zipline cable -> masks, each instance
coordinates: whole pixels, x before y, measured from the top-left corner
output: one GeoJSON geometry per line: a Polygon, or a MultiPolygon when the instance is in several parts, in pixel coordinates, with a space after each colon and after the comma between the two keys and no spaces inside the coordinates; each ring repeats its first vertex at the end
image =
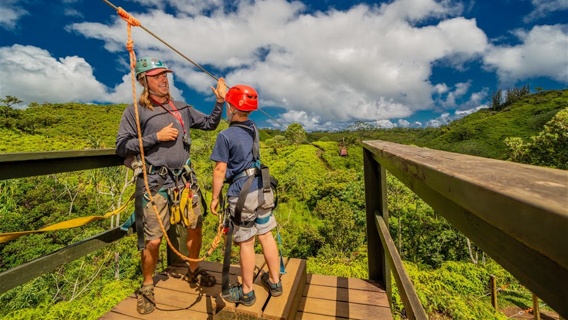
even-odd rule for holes
{"type": "MultiPolygon", "coordinates": [[[[192,64],[198,68],[211,77],[216,80],[218,80],[219,79],[198,64],[196,63],[179,51],[162,39],[141,24],[139,22],[137,26],[138,26],[164,44],[192,64]]],[[[116,6],[109,1],[107,0],[102,0],[117,11],[120,16],[124,18],[122,14],[125,14],[131,17],[126,11],[121,8],[116,6]]]]}
{"type": "MultiPolygon", "coordinates": [[[[119,15],[126,21],[130,23],[129,21],[133,19],[136,20],[131,24],[141,28],[155,38],[171,49],[192,64],[211,77],[217,81],[219,77],[215,77],[214,75],[182,53],[148,29],[142,25],[139,21],[135,19],[124,10],[120,7],[116,6],[108,0],[102,0],[106,3],[111,7],[116,10],[119,15]]],[[[288,128],[285,126],[269,114],[263,110],[259,106],[258,110],[274,121],[279,125],[285,130],[288,128]]],[[[303,141],[323,151],[326,151],[322,148],[312,143],[305,138],[302,138],[303,141]]]]}

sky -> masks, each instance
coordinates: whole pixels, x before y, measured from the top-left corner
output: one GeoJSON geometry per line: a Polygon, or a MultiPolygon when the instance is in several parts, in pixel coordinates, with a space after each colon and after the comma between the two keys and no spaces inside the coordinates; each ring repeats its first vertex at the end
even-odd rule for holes
{"type": "MultiPolygon", "coordinates": [[[[156,57],[164,61],[174,72],[170,77],[170,89],[175,100],[183,100],[205,113],[211,113],[215,100],[210,87],[216,83],[215,77],[224,77],[228,85],[245,84],[255,87],[259,94],[261,111],[254,114],[253,119],[262,127],[281,129],[294,122],[300,123],[307,131],[342,130],[361,122],[380,127],[438,127],[488,106],[495,91],[528,85],[532,91],[566,89],[568,85],[568,0],[402,0],[380,1],[326,0],[306,1],[265,0],[261,1],[185,0],[109,0],[112,4],[129,12],[143,27],[131,27],[136,57],[156,57]],[[198,65],[214,76],[209,75],[193,64],[198,65]],[[156,39],[160,38],[175,50],[156,39]]],[[[93,113],[99,104],[133,102],[126,23],[109,4],[102,0],[1,0],[0,8],[0,97],[13,96],[23,101],[18,107],[22,108],[31,103],[93,103],[93,113]]]]}

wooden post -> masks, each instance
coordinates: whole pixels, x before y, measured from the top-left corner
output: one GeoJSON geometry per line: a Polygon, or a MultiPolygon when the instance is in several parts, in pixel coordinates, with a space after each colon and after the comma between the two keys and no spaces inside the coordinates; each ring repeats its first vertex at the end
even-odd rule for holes
{"type": "Polygon", "coordinates": [[[497,301],[497,294],[496,277],[493,275],[491,275],[490,278],[491,296],[491,303],[494,309],[497,310],[498,306],[497,301]]]}
{"type": "Polygon", "coordinates": [[[386,220],[388,216],[386,209],[386,171],[373,159],[373,155],[369,150],[363,149],[365,192],[367,235],[368,251],[368,263],[369,279],[376,281],[384,285],[388,292],[387,279],[390,280],[390,272],[387,266],[387,262],[375,220],[375,215],[381,215],[386,220]]]}
{"type": "Polygon", "coordinates": [[[538,296],[533,293],[532,293],[533,311],[533,319],[536,320],[540,320],[540,313],[539,304],[539,300],[538,296]]]}

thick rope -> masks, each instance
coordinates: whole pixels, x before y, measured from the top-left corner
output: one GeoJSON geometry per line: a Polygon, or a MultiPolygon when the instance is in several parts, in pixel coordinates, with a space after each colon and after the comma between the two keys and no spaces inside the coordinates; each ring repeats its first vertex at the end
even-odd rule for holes
{"type": "MultiPolygon", "coordinates": [[[[133,26],[141,26],[140,22],[120,7],[117,10],[118,15],[127,22],[127,34],[128,38],[126,47],[129,52],[132,86],[133,102],[135,111],[136,123],[138,134],[138,139],[142,165],[142,170],[145,188],[150,202],[158,220],[161,229],[166,239],[168,245],[171,250],[183,260],[191,262],[198,262],[202,261],[207,257],[211,255],[213,251],[217,248],[222,238],[222,226],[218,226],[218,231],[212,243],[211,247],[203,257],[195,259],[184,255],[175,248],[171,242],[163,225],[162,219],[160,219],[159,214],[148,183],[147,171],[142,138],[142,133],[139,116],[139,109],[136,88],[136,77],[135,73],[136,57],[134,50],[134,43],[132,39],[131,28],[133,26]]],[[[105,0],[105,2],[110,3],[105,0]]]]}

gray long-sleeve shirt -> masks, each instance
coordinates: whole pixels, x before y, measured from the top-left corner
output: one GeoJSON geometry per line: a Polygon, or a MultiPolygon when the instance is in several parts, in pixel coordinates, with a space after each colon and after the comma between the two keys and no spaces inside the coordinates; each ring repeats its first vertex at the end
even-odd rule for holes
{"type": "MultiPolygon", "coordinates": [[[[189,149],[183,144],[184,130],[189,137],[190,128],[205,130],[215,130],[220,123],[224,103],[216,103],[211,115],[207,115],[180,101],[173,102],[183,121],[183,125],[174,115],[175,111],[169,104],[155,105],[153,110],[139,106],[138,110],[140,119],[144,152],[146,162],[157,167],[165,166],[171,169],[181,169],[189,158],[189,149]],[[157,132],[172,123],[179,133],[176,141],[159,142],[157,138],[157,132]],[[166,108],[173,113],[168,112],[166,108]]],[[[129,105],[123,113],[116,140],[116,148],[117,154],[123,157],[140,154],[134,105],[129,105]]],[[[163,187],[173,186],[173,181],[169,177],[163,187]]],[[[149,177],[149,184],[154,184],[158,177],[149,177]]]]}

